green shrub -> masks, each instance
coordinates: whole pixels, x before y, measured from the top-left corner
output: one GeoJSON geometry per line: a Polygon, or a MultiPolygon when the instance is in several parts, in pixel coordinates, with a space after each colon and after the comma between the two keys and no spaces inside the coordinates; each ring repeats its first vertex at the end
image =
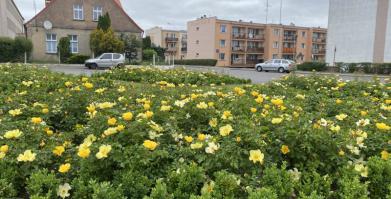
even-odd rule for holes
{"type": "Polygon", "coordinates": [[[217,62],[217,60],[213,59],[187,59],[183,60],[175,60],[175,64],[178,65],[187,65],[204,66],[215,66],[217,62]]]}
{"type": "Polygon", "coordinates": [[[0,37],[0,62],[11,62],[15,57],[14,52],[13,54],[14,46],[14,41],[10,38],[6,38],[2,37],[1,39],[0,37]]]}
{"type": "Polygon", "coordinates": [[[237,176],[226,171],[219,171],[214,174],[215,178],[215,182],[212,194],[213,198],[222,199],[233,199],[239,197],[240,189],[238,182],[239,178],[237,176]]]}
{"type": "Polygon", "coordinates": [[[327,69],[327,67],[326,63],[322,62],[304,62],[304,63],[297,65],[297,69],[299,70],[306,71],[326,71],[327,69]]]}
{"type": "Polygon", "coordinates": [[[180,167],[176,170],[171,172],[171,173],[168,180],[169,190],[172,194],[173,193],[175,198],[180,199],[187,199],[189,198],[191,194],[198,194],[198,190],[200,190],[205,180],[206,176],[205,176],[203,168],[200,167],[195,164],[190,164],[192,165],[185,165],[180,167]]]}
{"type": "Polygon", "coordinates": [[[32,42],[24,37],[16,37],[14,40],[14,50],[13,52],[15,57],[14,61],[17,62],[23,62],[25,57],[24,57],[26,52],[27,54],[27,58],[29,57],[33,48],[33,46],[32,42]]]}
{"type": "Polygon", "coordinates": [[[258,189],[249,193],[248,199],[278,199],[278,197],[274,190],[273,190],[269,188],[260,188],[262,189],[258,189]]]}
{"type": "Polygon", "coordinates": [[[310,195],[300,194],[300,195],[299,199],[323,199],[326,197],[319,195],[318,195],[316,191],[313,191],[310,195]]]}
{"type": "Polygon", "coordinates": [[[14,39],[9,38],[5,37],[0,37],[0,63],[3,62],[19,62],[24,61],[24,56],[26,51],[27,55],[31,54],[32,48],[32,41],[28,40],[23,37],[17,37],[14,39]]]}
{"type": "Polygon", "coordinates": [[[340,199],[368,199],[369,192],[368,191],[368,185],[366,184],[361,183],[358,177],[352,177],[354,178],[348,177],[343,177],[339,180],[338,185],[338,195],[340,199]]]}
{"type": "Polygon", "coordinates": [[[84,64],[86,60],[90,58],[89,56],[83,55],[73,55],[67,59],[66,62],[68,64],[84,64]]]}
{"type": "Polygon", "coordinates": [[[0,179],[0,196],[8,198],[12,198],[17,196],[17,193],[11,182],[9,182],[5,179],[0,179]]]}
{"type": "Polygon", "coordinates": [[[168,193],[167,189],[167,185],[164,183],[162,179],[160,179],[156,181],[156,185],[152,190],[150,196],[145,196],[144,199],[173,199],[174,197],[173,195],[168,193]]]}
{"type": "Polygon", "coordinates": [[[387,186],[391,185],[391,160],[386,161],[381,159],[378,157],[370,157],[367,163],[368,167],[368,181],[370,182],[368,186],[368,190],[370,193],[370,198],[385,198],[389,192],[389,187],[387,186]]]}
{"type": "Polygon", "coordinates": [[[27,189],[29,194],[35,196],[45,197],[50,198],[56,198],[57,196],[57,190],[59,186],[60,182],[60,180],[56,178],[55,174],[51,173],[49,173],[47,169],[43,169],[35,172],[31,174],[31,175],[27,182],[27,189]]]}
{"type": "Polygon", "coordinates": [[[61,63],[65,63],[72,54],[71,55],[70,42],[70,38],[68,37],[61,37],[58,44],[58,52],[60,55],[60,57],[61,63]]]}
{"type": "Polygon", "coordinates": [[[277,194],[279,199],[280,198],[287,198],[291,197],[294,191],[294,185],[292,181],[291,175],[286,169],[285,165],[283,165],[281,169],[280,169],[276,167],[278,166],[274,165],[265,169],[261,179],[261,185],[264,187],[269,187],[273,189],[274,190],[278,190],[277,194]]]}
{"type": "Polygon", "coordinates": [[[143,60],[150,61],[154,60],[153,59],[154,54],[156,57],[157,55],[157,53],[152,49],[146,49],[144,50],[143,51],[143,60]]]}
{"type": "Polygon", "coordinates": [[[316,172],[314,171],[312,172],[306,172],[302,174],[301,181],[298,186],[298,190],[300,190],[301,194],[306,195],[312,195],[313,192],[324,195],[324,196],[328,197],[331,192],[331,184],[333,183],[332,179],[328,176],[322,176],[316,172]]]}

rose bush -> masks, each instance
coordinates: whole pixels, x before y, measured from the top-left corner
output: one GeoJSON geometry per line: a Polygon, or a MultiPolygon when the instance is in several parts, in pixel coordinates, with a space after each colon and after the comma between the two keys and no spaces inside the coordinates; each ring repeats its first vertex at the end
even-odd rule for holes
{"type": "Polygon", "coordinates": [[[330,77],[309,77],[287,76],[280,80],[262,85],[220,85],[247,82],[233,80],[228,77],[220,78],[208,73],[202,74],[202,81],[189,81],[184,77],[201,76],[197,73],[182,71],[160,71],[158,76],[150,78],[152,69],[136,69],[138,81],[126,76],[135,71],[127,69],[119,70],[91,77],[64,75],[31,66],[5,64],[0,66],[0,197],[49,198],[188,198],[197,199],[220,198],[386,198],[391,196],[391,161],[389,157],[391,150],[391,97],[391,84],[377,81],[367,82],[346,82],[330,77]]]}

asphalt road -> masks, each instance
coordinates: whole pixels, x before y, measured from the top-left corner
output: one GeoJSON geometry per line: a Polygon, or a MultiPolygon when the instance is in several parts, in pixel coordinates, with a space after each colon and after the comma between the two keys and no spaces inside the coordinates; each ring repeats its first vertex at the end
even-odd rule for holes
{"type": "MultiPolygon", "coordinates": [[[[191,66],[187,66],[186,69],[198,71],[209,71],[232,76],[245,79],[251,79],[253,83],[265,83],[269,82],[273,80],[277,80],[288,74],[283,74],[275,72],[257,72],[253,69],[249,68],[227,68],[213,67],[191,66]]],[[[89,76],[94,73],[100,72],[104,72],[104,70],[90,70],[81,65],[62,65],[55,64],[51,65],[47,65],[48,68],[53,71],[60,72],[68,74],[81,75],[85,75],[89,76]]],[[[375,76],[370,75],[344,74],[341,74],[338,76],[345,80],[355,80],[368,81],[372,80],[375,76]]],[[[383,82],[391,76],[383,76],[379,77],[383,82]]],[[[300,72],[297,74],[304,75],[309,75],[313,73],[300,72]]],[[[336,74],[320,73],[318,75],[334,75],[336,74]]],[[[165,68],[172,68],[170,67],[162,67],[165,68]]]]}

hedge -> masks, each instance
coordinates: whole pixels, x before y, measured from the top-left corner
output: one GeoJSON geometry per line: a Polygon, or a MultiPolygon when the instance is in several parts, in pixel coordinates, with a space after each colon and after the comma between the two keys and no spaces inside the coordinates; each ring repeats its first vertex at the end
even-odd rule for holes
{"type": "Polygon", "coordinates": [[[345,73],[364,72],[362,73],[373,74],[380,74],[387,75],[391,74],[391,63],[366,63],[368,62],[360,63],[346,63],[338,62],[340,63],[336,63],[337,69],[338,67],[339,72],[345,73]]]}
{"type": "Polygon", "coordinates": [[[304,63],[297,65],[297,69],[299,70],[306,71],[323,71],[327,70],[327,66],[326,63],[322,62],[304,62],[304,63]]]}
{"type": "Polygon", "coordinates": [[[175,64],[180,65],[192,65],[209,66],[215,66],[217,62],[217,60],[215,59],[188,59],[184,60],[175,60],[175,64]]]}
{"type": "Polygon", "coordinates": [[[23,37],[17,37],[13,39],[6,37],[0,37],[0,62],[20,62],[24,60],[24,56],[26,51],[28,56],[31,53],[32,49],[32,43],[30,40],[26,39],[23,37]]]}
{"type": "Polygon", "coordinates": [[[73,55],[67,59],[66,62],[68,64],[84,64],[86,60],[90,58],[89,56],[83,55],[73,55]]]}

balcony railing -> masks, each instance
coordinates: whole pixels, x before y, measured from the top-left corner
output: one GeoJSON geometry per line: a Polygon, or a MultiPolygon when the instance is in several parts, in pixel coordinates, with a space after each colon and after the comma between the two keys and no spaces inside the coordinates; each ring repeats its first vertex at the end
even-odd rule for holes
{"type": "Polygon", "coordinates": [[[232,51],[235,52],[244,52],[245,51],[245,47],[241,46],[239,47],[232,47],[232,51]]]}
{"type": "Polygon", "coordinates": [[[166,37],[166,39],[164,39],[168,42],[178,42],[179,39],[178,38],[170,37],[166,37]]]}
{"type": "Polygon", "coordinates": [[[233,59],[232,61],[232,65],[244,65],[246,62],[244,58],[240,58],[238,59],[233,59]]]}
{"type": "Polygon", "coordinates": [[[318,43],[326,43],[326,38],[313,38],[312,41],[318,43]]]}
{"type": "Polygon", "coordinates": [[[289,36],[284,36],[284,41],[296,41],[296,35],[287,35],[289,36]]]}
{"type": "Polygon", "coordinates": [[[173,47],[168,47],[167,49],[166,47],[166,52],[176,52],[177,50],[177,48],[173,47]]]}
{"type": "Polygon", "coordinates": [[[265,40],[265,36],[263,35],[258,35],[248,34],[248,38],[247,36],[248,39],[257,40],[265,40]]]}
{"type": "Polygon", "coordinates": [[[312,52],[314,54],[326,54],[326,50],[324,49],[313,49],[312,52]]]}
{"type": "Polygon", "coordinates": [[[246,39],[246,34],[244,33],[233,33],[232,36],[234,39],[246,39]]]}
{"type": "Polygon", "coordinates": [[[264,48],[258,47],[247,47],[247,52],[254,53],[264,53],[264,48]]]}
{"type": "Polygon", "coordinates": [[[283,48],[283,53],[288,54],[293,54],[295,51],[295,49],[293,48],[283,48]]]}

